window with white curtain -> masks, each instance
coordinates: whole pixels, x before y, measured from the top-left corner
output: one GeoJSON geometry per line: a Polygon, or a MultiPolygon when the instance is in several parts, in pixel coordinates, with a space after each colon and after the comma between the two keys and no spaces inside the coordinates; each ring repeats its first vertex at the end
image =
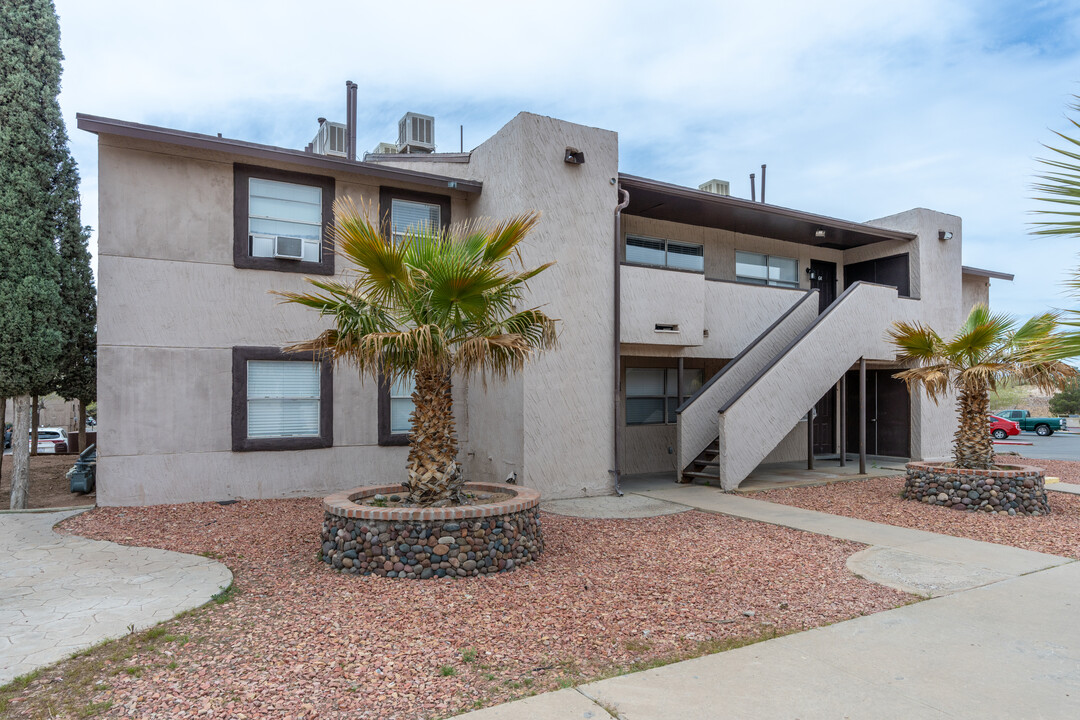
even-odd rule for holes
{"type": "Polygon", "coordinates": [[[413,375],[393,382],[390,388],[390,433],[395,434],[408,434],[411,430],[411,423],[409,417],[415,406],[411,396],[415,388],[415,383],[413,375]]]}
{"type": "Polygon", "coordinates": [[[798,262],[796,258],[781,257],[743,251],[736,251],[736,281],[753,284],[795,288],[799,288],[798,262]]]}
{"type": "Polygon", "coordinates": [[[674,368],[627,368],[625,381],[626,401],[626,425],[634,425],[676,423],[676,411],[680,404],[700,389],[703,379],[702,369],[684,368],[683,375],[683,388],[678,389],[678,370],[674,368]]]}
{"type": "Polygon", "coordinates": [[[303,242],[303,262],[319,262],[321,257],[322,211],[323,207],[322,188],[295,183],[251,177],[249,181],[248,213],[250,246],[249,250],[252,257],[274,257],[274,237],[285,236],[301,238],[303,242]]]}
{"type": "Polygon", "coordinates": [[[438,204],[413,201],[394,198],[391,202],[391,231],[394,242],[401,242],[410,230],[417,231],[439,229],[441,225],[441,208],[438,204]]]}
{"type": "Polygon", "coordinates": [[[249,360],[247,364],[247,437],[254,438],[312,437],[320,435],[320,363],[308,361],[283,361],[249,360]]]}

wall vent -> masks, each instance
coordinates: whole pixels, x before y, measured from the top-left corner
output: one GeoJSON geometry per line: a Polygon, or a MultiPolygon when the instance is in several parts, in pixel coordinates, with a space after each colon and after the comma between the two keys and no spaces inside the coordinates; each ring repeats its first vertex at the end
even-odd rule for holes
{"type": "Polygon", "coordinates": [[[679,332],[679,324],[667,324],[655,323],[655,332],[679,332]]]}

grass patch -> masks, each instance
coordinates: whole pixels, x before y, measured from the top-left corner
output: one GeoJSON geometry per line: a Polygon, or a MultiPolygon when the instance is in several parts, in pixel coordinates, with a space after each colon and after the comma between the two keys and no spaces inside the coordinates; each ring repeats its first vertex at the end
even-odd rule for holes
{"type": "Polygon", "coordinates": [[[470,648],[466,648],[461,653],[463,662],[470,663],[474,662],[477,658],[477,650],[470,648]]]}
{"type": "Polygon", "coordinates": [[[236,583],[230,583],[230,585],[213,596],[210,600],[215,604],[220,605],[224,604],[234,599],[239,595],[239,590],[235,584],[236,583]]]}
{"type": "Polygon", "coordinates": [[[440,675],[444,677],[451,677],[457,675],[457,669],[450,665],[442,665],[439,670],[440,675]]]}

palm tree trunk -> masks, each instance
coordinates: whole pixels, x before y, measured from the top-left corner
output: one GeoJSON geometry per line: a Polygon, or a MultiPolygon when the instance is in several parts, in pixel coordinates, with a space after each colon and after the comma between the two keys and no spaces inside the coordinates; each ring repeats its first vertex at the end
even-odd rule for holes
{"type": "Polygon", "coordinates": [[[959,414],[959,425],[954,437],[954,456],[956,467],[960,468],[983,469],[989,468],[993,463],[993,444],[988,424],[989,406],[988,388],[984,386],[961,387],[957,403],[959,414]]]}
{"type": "Polygon", "coordinates": [[[452,401],[452,382],[448,372],[417,370],[415,380],[415,389],[412,396],[415,407],[411,417],[410,449],[407,468],[410,500],[418,505],[430,505],[437,502],[454,500],[463,481],[456,459],[458,448],[455,434],[452,401]]]}

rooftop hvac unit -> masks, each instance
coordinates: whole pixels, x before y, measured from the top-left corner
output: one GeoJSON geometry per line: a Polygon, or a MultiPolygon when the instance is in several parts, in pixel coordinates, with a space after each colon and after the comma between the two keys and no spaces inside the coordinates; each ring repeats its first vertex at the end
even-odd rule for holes
{"type": "Polygon", "coordinates": [[[276,236],[274,244],[274,257],[284,259],[299,260],[303,260],[303,241],[300,237],[280,236],[276,236]]]}
{"type": "Polygon", "coordinates": [[[726,196],[730,196],[730,182],[717,179],[713,179],[699,185],[699,190],[715,194],[726,196]]]}
{"type": "Polygon", "coordinates": [[[434,136],[434,117],[410,112],[404,115],[399,122],[398,148],[400,152],[431,152],[435,151],[434,136]]]}
{"type": "Polygon", "coordinates": [[[398,154],[398,146],[393,143],[380,142],[372,152],[372,154],[398,154]]]}
{"type": "Polygon", "coordinates": [[[325,155],[341,157],[347,157],[347,129],[345,124],[323,121],[320,125],[318,133],[312,143],[314,153],[325,155]]]}

